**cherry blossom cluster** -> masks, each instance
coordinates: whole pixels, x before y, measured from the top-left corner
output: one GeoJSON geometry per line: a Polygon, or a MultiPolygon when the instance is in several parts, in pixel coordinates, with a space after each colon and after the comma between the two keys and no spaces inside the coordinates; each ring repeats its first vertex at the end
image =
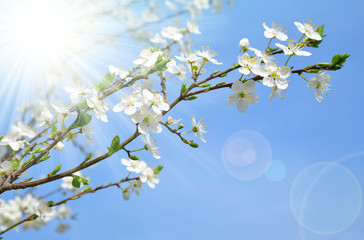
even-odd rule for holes
{"type": "Polygon", "coordinates": [[[57,207],[49,207],[46,201],[33,195],[29,193],[22,198],[18,196],[6,202],[0,199],[0,229],[3,230],[12,225],[20,221],[25,216],[30,215],[34,215],[33,217],[34,219],[23,224],[21,229],[25,230],[30,228],[39,229],[43,226],[47,224],[47,222],[55,218],[61,220],[56,230],[57,232],[62,232],[68,228],[67,225],[61,221],[71,219],[71,212],[70,208],[64,205],[57,207]]]}
{"type": "MultiPolygon", "coordinates": [[[[296,56],[310,56],[309,47],[317,47],[323,40],[323,26],[315,28],[311,22],[303,23],[298,22],[294,23],[302,37],[298,41],[289,39],[282,27],[275,24],[270,28],[263,22],[264,36],[270,40],[266,48],[260,50],[250,46],[250,41],[246,38],[240,39],[239,46],[240,53],[232,58],[237,61],[231,68],[207,73],[207,67],[221,67],[222,63],[218,60],[219,54],[207,46],[197,50],[189,50],[185,43],[190,34],[201,34],[198,24],[188,20],[185,29],[174,25],[164,27],[150,39],[153,47],[142,49],[138,58],[133,61],[133,68],[125,70],[110,64],[109,71],[101,81],[91,86],[79,84],[63,89],[69,94],[70,102],[66,104],[60,101],[49,101],[36,110],[28,125],[24,120],[16,123],[7,134],[1,137],[0,144],[5,148],[0,165],[1,178],[0,187],[0,194],[6,191],[33,187],[62,179],[60,192],[65,190],[74,195],[54,204],[29,194],[23,199],[18,197],[12,200],[0,202],[4,213],[1,218],[0,225],[3,230],[9,230],[27,214],[25,228],[38,228],[47,221],[54,218],[65,219],[70,218],[69,210],[56,206],[77,199],[86,194],[93,193],[102,189],[115,186],[120,189],[125,200],[129,199],[131,194],[139,195],[144,186],[155,188],[160,181],[158,175],[163,166],[151,167],[160,157],[157,139],[163,129],[174,135],[185,144],[197,149],[198,144],[189,138],[193,135],[205,143],[206,124],[191,114],[190,123],[171,117],[170,113],[177,104],[187,101],[193,101],[201,94],[207,94],[218,89],[232,89],[227,96],[227,104],[237,106],[238,111],[245,113],[249,106],[258,102],[260,98],[254,90],[257,83],[270,88],[269,102],[278,96],[282,97],[295,74],[307,81],[308,88],[315,90],[316,99],[321,103],[324,94],[330,92],[331,78],[324,72],[340,69],[349,55],[335,55],[330,63],[319,63],[298,69],[288,66],[289,61],[296,56]],[[78,142],[78,136],[83,134],[89,143],[93,142],[94,131],[91,125],[93,117],[107,124],[110,114],[125,114],[135,126],[135,131],[130,137],[124,136],[122,141],[116,134],[106,152],[95,155],[78,142]],[[85,159],[77,164],[74,168],[65,170],[60,164],[46,175],[37,180],[22,178],[26,171],[51,158],[52,150],[64,151],[67,140],[72,142],[85,154],[85,159]],[[89,178],[79,172],[115,155],[121,160],[121,164],[127,172],[127,176],[116,182],[91,188],[89,178]],[[169,99],[170,83],[175,80],[181,87],[175,100],[169,99]],[[134,150],[127,145],[139,137],[143,140],[141,148],[134,150]],[[140,160],[139,155],[141,151],[149,152],[155,162],[140,160]],[[118,101],[110,103],[108,96],[119,92],[121,97],[118,101]],[[308,81],[303,74],[316,74],[308,81]],[[278,64],[278,55],[284,60],[285,64],[278,64]],[[227,75],[236,70],[238,76],[227,75]],[[215,79],[223,79],[223,82],[215,83],[215,79]],[[271,47],[273,39],[279,41],[271,47]],[[179,46],[175,52],[171,46],[179,46]]],[[[186,2],[190,9],[202,10],[223,1],[178,1],[179,3],[186,2]]],[[[176,1],[166,1],[167,6],[172,8],[176,1]]],[[[198,11],[189,10],[191,15],[198,15],[198,11]]],[[[62,223],[60,229],[67,227],[62,223]]]]}

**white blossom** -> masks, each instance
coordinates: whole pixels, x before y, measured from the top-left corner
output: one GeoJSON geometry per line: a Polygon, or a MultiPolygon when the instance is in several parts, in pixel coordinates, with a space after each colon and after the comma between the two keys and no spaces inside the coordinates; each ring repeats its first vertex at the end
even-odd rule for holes
{"type": "Polygon", "coordinates": [[[24,142],[26,142],[22,140],[18,140],[18,136],[17,136],[13,134],[6,134],[0,141],[0,146],[9,145],[12,149],[14,151],[18,151],[19,149],[23,149],[25,147],[24,142]]]}
{"type": "Polygon", "coordinates": [[[276,46],[282,49],[285,55],[290,55],[305,56],[309,56],[313,55],[309,52],[300,50],[302,49],[306,46],[302,43],[296,42],[291,41],[287,46],[281,45],[283,44],[277,43],[275,44],[276,46]]]}
{"type": "Polygon", "coordinates": [[[274,27],[270,28],[265,24],[267,23],[263,23],[263,26],[265,30],[264,32],[264,36],[267,38],[276,38],[280,40],[281,41],[286,41],[288,38],[288,36],[282,32],[283,29],[279,26],[277,26],[273,21],[273,26],[274,27]]]}
{"type": "Polygon", "coordinates": [[[177,65],[175,60],[173,59],[167,63],[166,67],[168,68],[167,71],[173,74],[177,74],[175,75],[181,80],[186,80],[189,79],[185,76],[187,72],[187,68],[184,65],[180,64],[177,65]]]}
{"type": "Polygon", "coordinates": [[[167,45],[169,43],[157,33],[157,34],[154,35],[154,37],[150,39],[151,42],[157,44],[167,45]]]}
{"type": "Polygon", "coordinates": [[[171,39],[175,41],[180,41],[183,37],[183,33],[182,35],[181,30],[173,26],[169,26],[167,27],[163,27],[161,34],[163,37],[171,39]]]}
{"type": "Polygon", "coordinates": [[[182,119],[177,119],[179,120],[172,118],[174,117],[168,116],[168,119],[166,123],[168,125],[179,123],[182,119]]]}
{"type": "Polygon", "coordinates": [[[96,118],[102,120],[100,121],[108,122],[108,119],[106,113],[108,110],[107,104],[98,98],[98,95],[96,90],[94,89],[92,89],[88,95],[86,101],[87,99],[87,106],[94,110],[93,111],[96,118]]]}
{"type": "Polygon", "coordinates": [[[118,68],[112,65],[109,65],[108,68],[110,72],[110,73],[115,74],[115,75],[120,77],[121,79],[125,79],[129,74],[129,72],[124,70],[120,68],[118,68]]]}
{"type": "Polygon", "coordinates": [[[146,182],[151,188],[155,188],[155,184],[157,184],[159,183],[159,179],[154,173],[153,169],[152,169],[148,167],[144,169],[139,177],[141,182],[145,183],[146,182]]]}
{"type": "Polygon", "coordinates": [[[317,90],[315,92],[316,99],[319,103],[320,102],[323,100],[323,95],[329,93],[331,90],[330,86],[331,88],[330,81],[332,80],[330,76],[331,75],[325,75],[325,71],[321,70],[315,76],[309,80],[308,84],[308,88],[317,90]]]}
{"type": "Polygon", "coordinates": [[[136,96],[135,98],[133,95],[130,95],[126,97],[120,100],[122,101],[118,103],[118,104],[114,106],[113,111],[116,112],[125,111],[123,112],[127,115],[131,115],[134,114],[137,110],[137,108],[141,107],[143,104],[140,97],[136,96]]]}
{"type": "Polygon", "coordinates": [[[256,69],[260,66],[261,60],[258,56],[256,56],[252,58],[246,53],[245,52],[242,56],[238,56],[238,62],[241,67],[238,69],[240,73],[247,75],[251,73],[256,73],[256,69]]]}
{"type": "Polygon", "coordinates": [[[192,22],[188,21],[187,24],[187,28],[190,33],[198,34],[202,34],[201,33],[199,30],[199,26],[197,22],[192,22]]]}
{"type": "Polygon", "coordinates": [[[250,44],[248,39],[246,38],[242,38],[239,43],[240,49],[245,52],[249,48],[249,44],[250,44]]]}
{"type": "Polygon", "coordinates": [[[243,84],[240,80],[238,80],[232,83],[231,89],[235,92],[229,96],[227,100],[227,104],[230,105],[237,105],[237,109],[244,114],[247,110],[249,105],[253,104],[259,101],[259,97],[254,91],[255,85],[255,81],[253,80],[249,80],[243,84]]]}
{"type": "Polygon", "coordinates": [[[35,127],[40,127],[46,124],[48,124],[52,121],[53,117],[53,116],[49,110],[47,109],[49,108],[43,108],[42,113],[41,111],[40,116],[36,117],[36,121],[41,122],[35,127]]]}
{"type": "Polygon", "coordinates": [[[10,172],[12,167],[12,163],[9,161],[3,161],[0,165],[0,173],[4,171],[4,172],[8,173],[10,172]]]}
{"type": "Polygon", "coordinates": [[[26,137],[31,138],[35,137],[36,133],[31,127],[26,125],[22,122],[17,122],[17,124],[11,126],[11,132],[18,136],[22,137],[26,137]]]}
{"type": "Polygon", "coordinates": [[[143,134],[148,134],[149,132],[150,131],[156,134],[160,133],[162,130],[162,128],[159,122],[161,121],[161,115],[158,115],[153,112],[152,112],[145,108],[142,108],[142,109],[135,113],[130,116],[132,120],[134,123],[138,123],[138,131],[143,134]]]}
{"type": "Polygon", "coordinates": [[[192,131],[194,134],[196,136],[200,138],[200,140],[206,143],[206,141],[203,137],[202,135],[203,133],[207,133],[206,129],[205,131],[205,126],[201,121],[197,122],[196,123],[196,118],[191,113],[191,120],[193,127],[192,126],[192,131]]]}
{"type": "Polygon", "coordinates": [[[257,74],[263,77],[263,84],[269,87],[274,87],[276,84],[279,89],[285,89],[288,87],[288,83],[287,79],[291,74],[291,70],[290,68],[286,66],[282,66],[278,68],[272,61],[271,63],[261,66],[257,69],[257,74]]]}
{"type": "Polygon", "coordinates": [[[319,33],[316,32],[313,26],[309,23],[305,23],[303,24],[299,22],[294,22],[294,23],[299,31],[307,36],[308,38],[316,40],[322,40],[322,38],[319,33]]]}
{"type": "Polygon", "coordinates": [[[58,151],[62,151],[64,148],[64,144],[62,142],[58,142],[55,146],[54,148],[58,151]]]}
{"type": "Polygon", "coordinates": [[[59,122],[67,121],[69,115],[76,115],[76,113],[72,112],[73,110],[72,111],[73,106],[71,105],[65,105],[61,102],[57,103],[59,104],[51,104],[53,108],[57,113],[57,117],[59,122]]]}
{"type": "Polygon", "coordinates": [[[221,65],[222,63],[217,61],[214,57],[219,54],[217,52],[213,50],[208,47],[203,47],[203,50],[201,51],[199,50],[195,53],[199,56],[205,61],[208,61],[214,64],[221,65]]]}
{"type": "Polygon", "coordinates": [[[125,165],[127,170],[131,172],[140,173],[147,167],[147,165],[144,161],[138,160],[126,159],[122,158],[121,161],[122,164],[125,165]]]}
{"type": "Polygon", "coordinates": [[[89,90],[89,89],[84,88],[82,85],[79,84],[74,87],[64,87],[64,90],[68,93],[70,94],[70,98],[72,103],[77,103],[81,97],[85,96],[89,90]]]}
{"type": "Polygon", "coordinates": [[[159,159],[160,159],[160,155],[159,157],[158,152],[159,147],[157,147],[156,142],[155,140],[151,139],[150,133],[146,135],[142,135],[142,138],[145,144],[146,144],[146,148],[151,154],[154,158],[159,159]]]}

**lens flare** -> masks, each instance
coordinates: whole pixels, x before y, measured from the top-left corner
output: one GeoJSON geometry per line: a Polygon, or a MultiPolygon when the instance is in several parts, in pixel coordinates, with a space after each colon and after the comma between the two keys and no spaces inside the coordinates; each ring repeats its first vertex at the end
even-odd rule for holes
{"type": "Polygon", "coordinates": [[[269,143],[266,138],[259,133],[254,131],[248,130],[243,130],[231,135],[225,143],[222,150],[222,158],[223,164],[226,170],[234,177],[240,180],[254,180],[262,176],[265,172],[267,167],[272,159],[272,152],[271,147],[269,143]]]}
{"type": "Polygon", "coordinates": [[[290,203],[293,214],[301,226],[314,233],[321,234],[333,234],[341,232],[350,226],[355,220],[360,212],[362,201],[362,194],[360,185],[358,181],[351,171],[340,164],[327,162],[320,162],[312,165],[303,170],[296,178],[291,188],[290,199],[290,203]]]}

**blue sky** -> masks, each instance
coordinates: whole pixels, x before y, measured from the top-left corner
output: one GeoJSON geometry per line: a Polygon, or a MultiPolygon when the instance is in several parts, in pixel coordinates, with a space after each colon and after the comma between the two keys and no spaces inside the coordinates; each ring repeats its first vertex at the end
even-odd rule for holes
{"type": "MultiPolygon", "coordinates": [[[[257,89],[261,102],[250,107],[246,114],[239,113],[234,106],[227,106],[226,99],[232,91],[226,89],[201,96],[194,102],[188,102],[174,109],[170,115],[183,119],[185,125],[189,126],[190,112],[208,123],[207,145],[199,142],[199,149],[192,149],[165,131],[158,139],[162,160],[155,160],[143,154],[154,166],[165,165],[159,177],[161,181],[154,191],[146,187],[140,197],[132,196],[129,201],[124,201],[120,190],[111,189],[100,192],[69,203],[77,214],[77,220],[71,222],[72,228],[61,236],[53,232],[57,222],[53,222],[39,231],[11,232],[7,235],[8,239],[171,239],[255,239],[284,240],[294,239],[317,240],[358,240],[364,238],[364,213],[361,208],[364,177],[363,107],[362,55],[363,23],[361,15],[364,11],[364,1],[241,1],[237,0],[234,7],[227,8],[217,15],[208,12],[199,22],[202,35],[194,37],[197,49],[200,45],[209,46],[220,53],[219,60],[223,62],[223,66],[210,66],[210,70],[230,68],[232,62],[237,62],[239,39],[249,37],[252,47],[264,48],[268,41],[263,35],[262,21],[270,25],[273,20],[285,28],[288,36],[296,39],[301,36],[292,22],[310,18],[318,25],[325,24],[326,37],[319,49],[311,49],[312,57],[296,57],[290,62],[296,67],[303,67],[318,62],[328,62],[334,54],[347,53],[352,54],[341,71],[332,72],[332,91],[320,104],[315,100],[314,91],[307,88],[304,80],[297,76],[292,77],[284,100],[276,99],[269,104],[269,89],[259,85],[257,89]],[[237,166],[234,175],[225,169],[223,153],[235,139],[248,139],[257,150],[257,162],[262,161],[272,152],[272,159],[278,167],[270,170],[270,179],[264,175],[252,181],[239,180],[235,175],[242,174],[237,166]]],[[[88,171],[94,186],[119,179],[125,172],[120,164],[121,152],[88,171]]],[[[116,134],[122,137],[133,131],[123,117],[110,115],[111,126],[101,123],[96,127],[104,133],[97,143],[98,148],[105,150],[111,138],[116,134]]],[[[77,151],[59,153],[58,161],[66,161],[65,166],[72,167],[72,160],[81,156],[77,151]]],[[[234,72],[226,78],[232,81],[239,75],[234,72]]],[[[176,81],[169,86],[174,89],[180,82],[176,81]]],[[[235,157],[243,152],[238,151],[230,154],[235,157]]],[[[251,170],[259,172],[259,167],[251,170]]]]}

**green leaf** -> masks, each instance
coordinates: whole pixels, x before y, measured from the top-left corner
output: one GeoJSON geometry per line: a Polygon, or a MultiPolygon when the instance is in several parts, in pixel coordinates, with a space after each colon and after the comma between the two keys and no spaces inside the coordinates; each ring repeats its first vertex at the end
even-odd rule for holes
{"type": "Polygon", "coordinates": [[[58,133],[57,128],[57,126],[56,125],[52,125],[52,127],[51,136],[50,134],[51,138],[53,138],[57,136],[57,131],[58,133]]]}
{"type": "Polygon", "coordinates": [[[61,168],[62,165],[58,165],[50,174],[51,176],[56,175],[61,168]]]}
{"type": "Polygon", "coordinates": [[[23,183],[31,181],[33,178],[33,177],[26,179],[21,181],[21,183],[23,183]]]}
{"type": "Polygon", "coordinates": [[[52,206],[54,203],[54,201],[48,201],[47,204],[48,207],[52,207],[52,206]]]}
{"type": "Polygon", "coordinates": [[[212,76],[220,72],[222,70],[218,70],[214,71],[211,75],[212,76]]]}
{"type": "Polygon", "coordinates": [[[189,101],[197,99],[199,97],[195,96],[191,96],[187,98],[184,99],[189,101]]]}
{"type": "Polygon", "coordinates": [[[172,60],[168,58],[164,60],[162,55],[159,55],[157,60],[155,66],[156,71],[159,72],[166,71],[168,68],[165,66],[172,60]]]}
{"type": "Polygon", "coordinates": [[[195,142],[190,142],[189,145],[194,148],[198,148],[198,144],[194,143],[195,142]]]}
{"type": "Polygon", "coordinates": [[[34,156],[33,154],[29,159],[24,162],[23,165],[25,165],[32,161],[32,160],[36,158],[35,154],[34,156]]]}
{"type": "Polygon", "coordinates": [[[115,74],[107,73],[103,78],[99,84],[95,84],[96,89],[97,87],[98,92],[100,92],[104,90],[109,87],[113,80],[115,76],[115,74]]]}
{"type": "Polygon", "coordinates": [[[76,110],[80,111],[86,109],[88,107],[86,99],[83,100],[76,105],[76,110]]]}
{"type": "Polygon", "coordinates": [[[91,190],[92,188],[89,186],[87,187],[86,188],[82,190],[82,192],[86,192],[91,190]]]}
{"type": "Polygon", "coordinates": [[[19,167],[20,163],[19,159],[15,158],[12,160],[12,170],[17,170],[19,167]]]}
{"type": "Polygon", "coordinates": [[[36,148],[31,152],[34,153],[40,153],[44,151],[46,149],[44,148],[43,148],[40,146],[36,148]]]}
{"type": "Polygon", "coordinates": [[[278,46],[277,48],[273,48],[269,47],[269,51],[272,52],[276,51],[277,49],[278,51],[278,46]]]}
{"type": "Polygon", "coordinates": [[[0,139],[1,141],[4,137],[4,135],[0,135],[0,139]]]}
{"type": "Polygon", "coordinates": [[[210,87],[211,85],[211,83],[205,83],[201,85],[198,86],[202,88],[205,87],[210,87]]]}
{"type": "Polygon", "coordinates": [[[307,72],[311,73],[317,73],[321,70],[319,69],[312,69],[307,72]]]}
{"type": "Polygon", "coordinates": [[[348,57],[351,55],[348,54],[339,54],[335,55],[332,59],[331,63],[332,65],[336,65],[343,66],[343,65],[348,57]]]}
{"type": "Polygon", "coordinates": [[[187,91],[188,90],[188,86],[184,83],[183,83],[181,88],[180,95],[184,95],[187,91]]]}
{"type": "Polygon", "coordinates": [[[77,121],[73,123],[71,127],[74,128],[86,126],[92,119],[92,116],[89,114],[85,112],[80,112],[77,121]]]}
{"type": "Polygon", "coordinates": [[[46,154],[37,161],[37,164],[46,160],[50,158],[52,156],[49,156],[49,152],[46,153],[46,154]]]}
{"type": "Polygon", "coordinates": [[[225,84],[227,82],[220,82],[215,85],[218,86],[225,84]]]}
{"type": "Polygon", "coordinates": [[[76,188],[80,188],[81,184],[80,177],[76,175],[71,176],[73,177],[72,184],[72,186],[76,188]]]}
{"type": "Polygon", "coordinates": [[[222,74],[218,77],[222,77],[220,78],[225,77],[226,77],[228,73],[223,73],[225,74],[222,74]]]}
{"type": "Polygon", "coordinates": [[[111,155],[120,150],[119,146],[120,144],[120,139],[118,135],[116,135],[113,139],[111,144],[109,148],[108,147],[109,153],[111,155]]]}
{"type": "Polygon", "coordinates": [[[130,159],[133,160],[139,160],[139,157],[135,156],[137,155],[134,155],[130,156],[130,159]]]}
{"type": "Polygon", "coordinates": [[[163,168],[162,164],[161,166],[160,164],[158,167],[153,170],[155,171],[153,171],[156,176],[159,172],[160,174],[160,172],[163,168]]]}

